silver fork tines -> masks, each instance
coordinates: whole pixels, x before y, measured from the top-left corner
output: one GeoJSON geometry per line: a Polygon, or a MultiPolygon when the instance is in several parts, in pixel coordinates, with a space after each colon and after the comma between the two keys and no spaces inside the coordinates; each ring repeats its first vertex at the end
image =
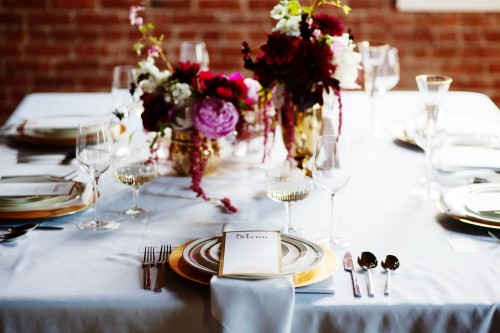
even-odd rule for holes
{"type": "Polygon", "coordinates": [[[154,265],[155,261],[154,247],[145,247],[145,249],[143,261],[142,265],[144,273],[144,289],[151,289],[151,266],[154,265]]]}
{"type": "Polygon", "coordinates": [[[158,269],[158,273],[157,277],[156,286],[154,290],[156,292],[160,292],[162,291],[164,276],[165,265],[168,261],[168,259],[171,253],[172,249],[171,245],[162,245],[160,251],[160,253],[157,264],[158,269]]]}

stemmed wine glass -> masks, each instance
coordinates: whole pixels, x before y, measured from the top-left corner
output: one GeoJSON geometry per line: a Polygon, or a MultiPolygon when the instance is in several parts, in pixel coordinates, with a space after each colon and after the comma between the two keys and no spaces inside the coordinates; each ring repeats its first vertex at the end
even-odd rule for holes
{"type": "Polygon", "coordinates": [[[446,135],[447,117],[446,109],[442,103],[452,81],[452,79],[448,77],[440,75],[428,74],[430,75],[418,75],[416,79],[423,103],[423,107],[418,107],[414,118],[413,125],[409,128],[410,135],[415,141],[417,145],[423,149],[425,153],[426,165],[425,188],[416,190],[410,194],[422,200],[431,200],[438,199],[440,195],[438,189],[432,187],[433,170],[432,159],[434,149],[444,141],[446,135]]]}
{"type": "Polygon", "coordinates": [[[349,242],[347,239],[335,236],[336,231],[334,223],[333,212],[333,203],[335,194],[347,184],[350,177],[350,165],[347,148],[343,138],[335,135],[327,135],[318,137],[315,147],[312,171],[314,182],[319,187],[327,192],[329,196],[329,202],[330,234],[328,239],[320,241],[333,250],[348,246],[349,242]]]}
{"type": "Polygon", "coordinates": [[[181,42],[179,61],[185,62],[198,63],[200,66],[200,70],[208,70],[209,66],[209,58],[208,53],[205,42],[185,41],[181,42]]]}
{"type": "Polygon", "coordinates": [[[111,91],[115,108],[119,112],[126,117],[128,117],[135,100],[134,96],[135,92],[132,88],[132,84],[134,80],[133,72],[134,66],[130,65],[118,65],[113,68],[113,73],[111,91]]]}
{"type": "Polygon", "coordinates": [[[76,144],[76,156],[83,170],[91,176],[93,183],[95,207],[95,215],[93,221],[79,222],[78,227],[83,230],[110,230],[115,228],[119,225],[113,221],[104,221],[99,218],[99,195],[98,184],[100,176],[110,167],[113,159],[113,138],[108,123],[99,125],[83,126],[79,126],[76,144]]]}
{"type": "Polygon", "coordinates": [[[115,178],[121,183],[132,186],[133,190],[133,206],[129,209],[119,213],[120,215],[135,218],[140,218],[151,214],[151,210],[144,209],[138,206],[139,192],[139,187],[151,181],[157,177],[157,165],[155,161],[143,155],[141,155],[139,151],[131,150],[126,152],[126,154],[117,158],[113,165],[113,173],[115,178]]]}
{"type": "Polygon", "coordinates": [[[379,73],[380,68],[383,64],[387,55],[387,51],[391,47],[387,44],[376,43],[365,41],[356,44],[362,56],[362,60],[364,77],[364,88],[369,98],[370,110],[370,133],[375,136],[379,136],[381,128],[378,125],[374,97],[375,97],[377,77],[379,73]]]}
{"type": "Polygon", "coordinates": [[[268,170],[266,173],[266,195],[275,202],[285,202],[286,214],[287,230],[289,234],[299,235],[303,233],[303,229],[293,225],[291,219],[291,205],[293,202],[302,200],[309,196],[312,191],[312,182],[311,178],[304,175],[303,171],[297,169],[293,169],[287,166],[287,167],[268,170]]]}
{"type": "MultiPolygon", "coordinates": [[[[380,97],[379,110],[382,112],[386,112],[385,101],[385,96],[387,92],[391,90],[396,86],[399,81],[400,77],[400,66],[399,62],[398,49],[394,47],[387,48],[387,52],[383,62],[378,68],[376,76],[374,85],[379,97],[380,97]]],[[[388,126],[387,119],[383,113],[382,115],[381,115],[384,119],[387,127],[388,126]]]]}

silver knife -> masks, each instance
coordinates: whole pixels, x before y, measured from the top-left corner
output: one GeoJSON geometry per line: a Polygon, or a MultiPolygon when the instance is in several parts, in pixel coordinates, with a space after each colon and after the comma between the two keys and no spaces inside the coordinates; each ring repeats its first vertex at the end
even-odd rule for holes
{"type": "Polygon", "coordinates": [[[354,291],[354,296],[356,297],[360,297],[362,296],[358,282],[357,277],[352,258],[352,254],[349,251],[345,253],[343,263],[344,261],[344,268],[346,271],[350,271],[351,274],[354,291]]]}

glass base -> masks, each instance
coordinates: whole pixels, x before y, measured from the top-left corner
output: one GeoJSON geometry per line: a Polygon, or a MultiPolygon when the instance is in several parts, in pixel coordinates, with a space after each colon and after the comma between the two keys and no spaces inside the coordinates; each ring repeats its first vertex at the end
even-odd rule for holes
{"type": "Polygon", "coordinates": [[[117,228],[119,224],[113,221],[97,221],[91,220],[93,221],[81,222],[79,223],[77,227],[82,230],[101,231],[112,230],[117,228]]]}
{"type": "Polygon", "coordinates": [[[417,189],[411,192],[410,193],[411,196],[423,201],[427,201],[436,200],[440,198],[441,194],[439,190],[431,188],[430,190],[424,189],[417,189]]]}
{"type": "Polygon", "coordinates": [[[350,244],[350,241],[344,238],[334,238],[333,240],[327,239],[323,239],[319,241],[320,244],[328,248],[333,251],[340,250],[347,248],[350,244]]]}
{"type": "Polygon", "coordinates": [[[305,232],[306,231],[302,228],[294,226],[288,226],[287,230],[288,232],[288,234],[298,236],[303,235],[305,232]]]}
{"type": "Polygon", "coordinates": [[[149,210],[145,209],[137,207],[138,208],[131,208],[125,211],[121,212],[120,213],[121,216],[133,218],[139,218],[151,215],[153,213],[149,210]]]}

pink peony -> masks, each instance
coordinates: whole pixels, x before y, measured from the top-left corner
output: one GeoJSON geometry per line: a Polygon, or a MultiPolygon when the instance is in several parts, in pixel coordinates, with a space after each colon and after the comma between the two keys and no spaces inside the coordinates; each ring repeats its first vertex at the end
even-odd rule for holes
{"type": "Polygon", "coordinates": [[[193,107],[194,117],[194,124],[197,130],[199,131],[208,138],[213,139],[217,139],[225,136],[234,131],[239,118],[238,112],[232,103],[215,97],[211,97],[206,99],[202,99],[196,102],[193,107]]]}

